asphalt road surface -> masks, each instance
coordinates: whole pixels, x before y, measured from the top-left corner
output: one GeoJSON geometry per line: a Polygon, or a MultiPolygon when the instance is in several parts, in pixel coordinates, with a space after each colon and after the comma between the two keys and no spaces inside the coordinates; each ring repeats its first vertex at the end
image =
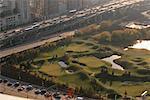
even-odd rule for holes
{"type": "Polygon", "coordinates": [[[24,51],[32,48],[40,46],[46,43],[54,42],[59,40],[64,39],[68,37],[74,36],[75,34],[75,32],[73,31],[69,32],[63,33],[57,35],[53,35],[47,39],[43,39],[38,41],[26,44],[14,47],[3,50],[0,50],[0,58],[5,57],[12,54],[24,51]]]}

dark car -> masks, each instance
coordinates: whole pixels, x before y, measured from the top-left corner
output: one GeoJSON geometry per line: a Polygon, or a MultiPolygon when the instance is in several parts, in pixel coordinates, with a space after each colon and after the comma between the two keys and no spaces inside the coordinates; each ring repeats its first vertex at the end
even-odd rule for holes
{"type": "Polygon", "coordinates": [[[7,83],[8,81],[9,80],[5,79],[4,78],[3,83],[7,83]]]}
{"type": "Polygon", "coordinates": [[[52,96],[50,92],[46,92],[44,95],[45,97],[49,97],[52,96]]]}
{"type": "Polygon", "coordinates": [[[4,82],[2,81],[4,80],[0,79],[0,83],[4,82]]]}
{"type": "Polygon", "coordinates": [[[38,95],[39,94],[41,94],[41,90],[39,89],[37,89],[37,91],[36,89],[34,93],[38,95]]]}
{"type": "Polygon", "coordinates": [[[40,94],[43,95],[47,92],[45,89],[42,89],[40,94]]]}
{"type": "Polygon", "coordinates": [[[15,82],[17,83],[13,83],[15,84],[12,86],[17,87],[21,84],[19,82],[15,82]]]}
{"type": "Polygon", "coordinates": [[[24,90],[25,89],[21,87],[21,88],[16,89],[19,91],[17,92],[19,92],[24,90]]]}
{"type": "Polygon", "coordinates": [[[33,89],[32,85],[28,85],[26,88],[27,92],[28,91],[34,90],[33,89]]]}
{"type": "Polygon", "coordinates": [[[41,94],[41,90],[39,88],[37,91],[36,89],[34,93],[38,95],[39,94],[41,94]]]}
{"type": "Polygon", "coordinates": [[[53,93],[53,97],[57,100],[58,98],[60,100],[61,98],[62,97],[58,94],[56,93],[54,95],[53,93]]]}
{"type": "Polygon", "coordinates": [[[12,83],[8,83],[7,86],[12,86],[12,83]]]}

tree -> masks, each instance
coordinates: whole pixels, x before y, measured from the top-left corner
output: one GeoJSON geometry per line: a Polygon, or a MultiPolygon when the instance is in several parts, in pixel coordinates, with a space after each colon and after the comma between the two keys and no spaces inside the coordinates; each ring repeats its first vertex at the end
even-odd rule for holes
{"type": "Polygon", "coordinates": [[[101,22],[100,27],[100,29],[104,30],[105,29],[112,26],[112,21],[110,20],[105,21],[101,22]]]}
{"type": "Polygon", "coordinates": [[[105,43],[103,44],[108,43],[111,41],[111,36],[110,32],[105,31],[101,33],[100,32],[99,41],[101,43],[105,43]]]}

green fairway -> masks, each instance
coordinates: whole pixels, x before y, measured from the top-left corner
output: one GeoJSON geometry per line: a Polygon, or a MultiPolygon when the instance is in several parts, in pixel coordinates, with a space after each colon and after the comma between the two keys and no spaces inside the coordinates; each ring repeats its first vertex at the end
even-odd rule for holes
{"type": "Polygon", "coordinates": [[[150,51],[146,50],[134,49],[128,49],[130,50],[126,51],[124,55],[122,55],[121,59],[117,60],[117,62],[121,64],[125,69],[131,72],[133,73],[131,74],[146,76],[144,75],[150,75],[150,74],[148,74],[148,69],[150,69],[150,51]],[[136,72],[138,71],[142,72],[140,73],[136,72]],[[145,73],[146,71],[147,73],[145,73]]]}
{"type": "Polygon", "coordinates": [[[78,87],[82,86],[87,88],[88,86],[89,88],[89,84],[86,84],[90,81],[89,78],[85,73],[81,72],[78,73],[70,75],[63,75],[57,79],[57,82],[66,83],[64,84],[69,84],[69,85],[74,87],[78,87]]]}
{"type": "Polygon", "coordinates": [[[102,66],[110,66],[110,64],[103,61],[95,57],[91,56],[88,57],[86,56],[82,57],[81,57],[77,60],[80,62],[85,64],[90,68],[98,68],[102,66]]]}
{"type": "Polygon", "coordinates": [[[40,71],[49,75],[54,76],[60,76],[66,73],[65,72],[57,63],[53,63],[55,64],[46,64],[42,66],[39,70],[40,71]]]}
{"type": "Polygon", "coordinates": [[[80,52],[85,52],[88,51],[86,52],[90,51],[90,47],[86,46],[88,45],[82,44],[78,44],[74,43],[70,45],[69,45],[66,50],[67,51],[80,52]]]}
{"type": "Polygon", "coordinates": [[[61,46],[63,47],[59,47],[51,51],[40,53],[38,57],[34,59],[36,60],[34,61],[39,60],[46,59],[51,58],[52,58],[52,57],[57,55],[59,57],[63,56],[65,52],[66,47],[64,46],[65,47],[61,46]]]}

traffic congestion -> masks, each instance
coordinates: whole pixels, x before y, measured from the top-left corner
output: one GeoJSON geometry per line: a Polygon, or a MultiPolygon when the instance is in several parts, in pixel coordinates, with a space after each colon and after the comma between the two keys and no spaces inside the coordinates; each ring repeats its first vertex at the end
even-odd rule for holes
{"type": "Polygon", "coordinates": [[[50,19],[39,22],[36,22],[31,25],[24,27],[15,29],[8,31],[6,31],[2,33],[0,33],[0,40],[3,40],[14,35],[21,34],[23,34],[25,32],[29,32],[33,30],[38,30],[53,26],[57,24],[62,24],[62,23],[64,24],[69,21],[74,20],[76,20],[80,18],[90,18],[90,16],[97,15],[97,14],[101,14],[108,11],[114,11],[116,9],[126,6],[137,3],[138,2],[144,1],[142,0],[130,0],[132,1],[126,0],[120,0],[118,1],[113,1],[107,4],[101,6],[97,6],[92,8],[86,8],[82,10],[79,10],[79,11],[75,9],[76,10],[72,10],[68,12],[68,14],[57,17],[50,19]]]}

